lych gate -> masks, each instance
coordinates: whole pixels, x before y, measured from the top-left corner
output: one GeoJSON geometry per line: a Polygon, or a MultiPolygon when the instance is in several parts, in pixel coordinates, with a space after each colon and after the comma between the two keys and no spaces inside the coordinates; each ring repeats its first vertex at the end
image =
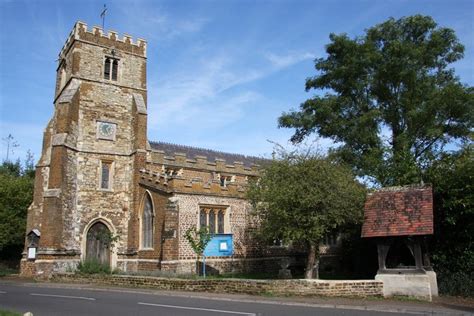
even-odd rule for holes
{"type": "Polygon", "coordinates": [[[362,237],[369,237],[375,239],[377,244],[379,269],[376,278],[384,282],[384,295],[388,296],[395,295],[407,295],[430,299],[437,294],[436,276],[431,267],[426,247],[423,249],[426,235],[433,235],[433,205],[432,188],[423,186],[406,186],[404,187],[389,187],[378,190],[368,195],[365,206],[365,213],[362,231],[362,237]]]}

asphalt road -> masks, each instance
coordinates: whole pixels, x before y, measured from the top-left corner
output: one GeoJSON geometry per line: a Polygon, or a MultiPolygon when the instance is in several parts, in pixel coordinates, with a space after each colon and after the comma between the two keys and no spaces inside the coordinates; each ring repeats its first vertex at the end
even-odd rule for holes
{"type": "Polygon", "coordinates": [[[0,310],[16,311],[21,313],[32,312],[34,316],[49,315],[154,315],[198,316],[205,315],[246,316],[269,315],[275,316],[284,315],[349,315],[353,316],[360,315],[404,315],[399,313],[394,313],[344,309],[335,309],[310,306],[274,304],[259,302],[243,302],[232,300],[217,300],[202,298],[175,296],[171,292],[164,295],[131,291],[124,292],[92,289],[68,288],[56,288],[44,285],[6,284],[0,284],[0,310]]]}

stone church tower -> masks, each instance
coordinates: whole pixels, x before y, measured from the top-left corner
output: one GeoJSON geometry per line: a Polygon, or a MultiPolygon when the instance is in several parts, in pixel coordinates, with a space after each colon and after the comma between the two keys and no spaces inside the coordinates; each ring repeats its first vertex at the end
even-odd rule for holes
{"type": "Polygon", "coordinates": [[[146,41],[139,39],[135,42],[130,36],[119,38],[114,31],[104,35],[101,29],[96,27],[89,31],[85,23],[77,22],[59,54],[53,116],[45,129],[42,154],[36,169],[34,200],[28,212],[26,251],[22,264],[22,274],[49,274],[53,271],[62,271],[88,257],[116,267],[118,255],[136,247],[133,239],[134,217],[133,210],[139,209],[138,184],[138,171],[145,166],[147,140],[146,79],[146,41]],[[112,239],[115,247],[109,247],[106,239],[112,239]]]}

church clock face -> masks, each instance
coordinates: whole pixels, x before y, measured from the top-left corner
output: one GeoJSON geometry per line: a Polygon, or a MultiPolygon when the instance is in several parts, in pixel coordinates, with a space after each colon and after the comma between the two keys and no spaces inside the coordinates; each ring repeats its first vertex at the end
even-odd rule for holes
{"type": "Polygon", "coordinates": [[[110,140],[115,140],[116,124],[106,122],[102,122],[98,121],[97,124],[98,124],[97,128],[98,138],[103,139],[110,140]]]}

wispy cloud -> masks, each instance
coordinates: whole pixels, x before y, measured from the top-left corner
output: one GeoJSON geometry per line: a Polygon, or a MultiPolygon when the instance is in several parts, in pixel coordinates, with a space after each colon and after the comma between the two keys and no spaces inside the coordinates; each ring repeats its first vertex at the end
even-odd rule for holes
{"type": "Polygon", "coordinates": [[[191,122],[197,117],[209,123],[217,123],[224,120],[231,121],[240,118],[242,113],[241,107],[253,103],[264,98],[261,94],[245,89],[234,94],[230,90],[240,88],[246,84],[265,78],[282,69],[289,67],[306,60],[315,58],[315,54],[292,52],[286,55],[279,55],[272,53],[262,54],[265,60],[270,61],[270,65],[264,64],[257,67],[253,66],[242,66],[238,54],[232,55],[231,51],[225,51],[197,63],[190,70],[185,66],[186,70],[167,78],[163,81],[150,85],[149,114],[150,126],[166,124],[172,120],[173,124],[191,122]]]}
{"type": "Polygon", "coordinates": [[[280,69],[281,68],[285,68],[306,60],[310,59],[314,59],[316,57],[314,54],[307,52],[298,53],[296,52],[292,52],[285,55],[280,55],[272,53],[266,53],[264,56],[273,66],[280,69]]]}
{"type": "Polygon", "coordinates": [[[161,41],[174,39],[181,35],[189,33],[195,33],[201,31],[209,21],[209,19],[201,16],[171,16],[163,10],[151,9],[144,5],[138,5],[134,6],[120,6],[122,20],[128,20],[129,24],[139,31],[148,30],[148,34],[142,34],[149,40],[157,40],[161,41]]]}

